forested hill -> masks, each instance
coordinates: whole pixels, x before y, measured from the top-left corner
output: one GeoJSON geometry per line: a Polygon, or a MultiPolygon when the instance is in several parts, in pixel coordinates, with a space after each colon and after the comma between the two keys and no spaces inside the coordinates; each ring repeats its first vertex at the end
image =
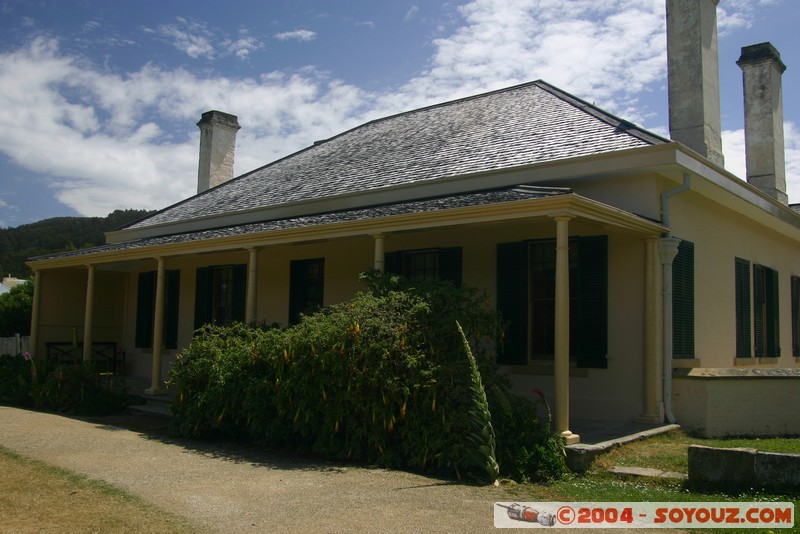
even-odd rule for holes
{"type": "Polygon", "coordinates": [[[9,275],[20,278],[28,278],[33,274],[24,262],[30,257],[102,245],[106,242],[104,232],[116,229],[152,213],[144,210],[117,210],[104,217],[56,217],[12,228],[0,229],[0,278],[9,275]]]}

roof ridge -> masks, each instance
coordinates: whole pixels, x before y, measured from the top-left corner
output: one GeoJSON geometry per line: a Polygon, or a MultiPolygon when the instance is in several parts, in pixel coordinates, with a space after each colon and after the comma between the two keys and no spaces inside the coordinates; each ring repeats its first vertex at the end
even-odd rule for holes
{"type": "Polygon", "coordinates": [[[562,100],[587,113],[600,120],[641,140],[649,143],[670,142],[670,140],[652,132],[625,119],[619,117],[589,102],[564,91],[542,80],[536,80],[533,84],[550,93],[562,100]]]}
{"type": "Polygon", "coordinates": [[[616,116],[606,111],[546,82],[542,78],[506,87],[500,88],[404,111],[376,118],[356,125],[325,139],[315,141],[309,145],[241,175],[232,180],[237,180],[253,173],[264,169],[333,140],[371,125],[388,121],[400,117],[475,100],[492,95],[518,90],[523,88],[535,86],[543,90],[583,111],[648,143],[661,142],[669,142],[669,140],[651,132],[631,122],[616,116]]]}
{"type": "MultiPolygon", "coordinates": [[[[566,125],[578,140],[582,148],[576,153],[585,155],[640,145],[657,145],[668,141],[541,80],[535,80],[404,111],[366,121],[244,173],[216,187],[182,200],[119,230],[125,230],[165,225],[202,216],[210,210],[214,216],[241,209],[262,207],[301,199],[303,194],[316,198],[324,198],[300,186],[298,182],[285,179],[291,186],[275,182],[277,196],[273,198],[259,180],[262,176],[281,175],[281,169],[289,162],[283,171],[292,173],[292,159],[310,167],[313,179],[320,179],[323,161],[339,165],[338,170],[352,170],[358,163],[337,156],[338,152],[347,149],[349,135],[355,139],[355,149],[361,150],[383,165],[389,165],[388,178],[371,168],[364,168],[357,180],[348,182],[347,191],[411,183],[417,180],[407,177],[406,167],[391,166],[402,160],[393,151],[383,159],[368,150],[375,142],[374,136],[379,134],[406,135],[395,140],[392,147],[412,152],[422,158],[416,171],[462,174],[516,164],[576,155],[575,146],[568,146],[551,128],[566,125]],[[462,150],[483,135],[494,159],[465,157],[465,164],[454,165],[453,159],[456,155],[446,152],[440,154],[433,149],[417,149],[409,139],[416,137],[413,129],[406,132],[404,128],[434,121],[452,125],[458,133],[463,124],[473,124],[458,117],[471,117],[474,110],[483,110],[490,114],[483,118],[495,129],[484,131],[478,128],[472,137],[463,135],[455,141],[462,150]],[[533,137],[521,138],[516,132],[508,138],[519,146],[520,154],[510,155],[505,145],[492,145],[500,131],[510,134],[501,116],[505,108],[514,113],[520,130],[533,135],[532,129],[545,127],[539,121],[529,120],[530,106],[548,100],[559,106],[545,106],[541,115],[550,127],[540,132],[548,150],[532,151],[533,137]],[[252,200],[236,206],[231,202],[241,189],[252,192],[252,200]]],[[[445,130],[432,128],[430,134],[437,140],[449,139],[445,130]]],[[[333,185],[340,187],[344,182],[341,176],[333,185]]]]}
{"type": "MultiPolygon", "coordinates": [[[[250,175],[276,165],[283,161],[301,154],[335,139],[368,126],[406,115],[486,97],[492,94],[498,94],[537,84],[541,80],[536,80],[481,93],[404,111],[370,120],[359,124],[325,139],[315,141],[309,145],[233,178],[217,187],[219,187],[238,181],[250,175]]],[[[121,230],[155,216],[166,210],[176,207],[198,196],[211,192],[217,188],[211,188],[202,192],[184,199],[155,212],[149,216],[131,223],[119,229],[121,230]]]]}

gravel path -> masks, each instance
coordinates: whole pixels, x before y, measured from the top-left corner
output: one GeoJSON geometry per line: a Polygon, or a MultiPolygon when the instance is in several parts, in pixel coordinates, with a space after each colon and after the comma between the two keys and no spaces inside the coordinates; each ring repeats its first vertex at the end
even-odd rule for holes
{"type": "Polygon", "coordinates": [[[165,425],[164,421],[128,418],[84,420],[0,406],[0,444],[22,455],[43,461],[120,487],[156,505],[220,532],[497,532],[493,525],[494,502],[512,500],[504,487],[480,487],[458,484],[398,471],[291,460],[241,446],[222,444],[211,445],[172,439],[158,428],[165,425]]]}

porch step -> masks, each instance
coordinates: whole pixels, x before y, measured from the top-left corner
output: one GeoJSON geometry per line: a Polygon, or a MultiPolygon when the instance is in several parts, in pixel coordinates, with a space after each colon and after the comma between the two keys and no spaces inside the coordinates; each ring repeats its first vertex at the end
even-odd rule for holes
{"type": "Polygon", "coordinates": [[[155,417],[171,418],[172,415],[169,409],[169,402],[154,402],[148,399],[148,403],[146,404],[129,406],[128,410],[131,414],[155,417]]]}
{"type": "Polygon", "coordinates": [[[144,392],[150,387],[150,381],[138,378],[131,378],[126,380],[129,393],[140,397],[147,402],[144,404],[130,406],[128,409],[130,414],[170,418],[172,417],[169,407],[174,397],[174,391],[167,389],[165,394],[161,395],[149,395],[144,392]]]}
{"type": "Polygon", "coordinates": [[[684,474],[680,473],[652,468],[621,466],[612,466],[608,471],[615,474],[624,476],[673,479],[680,480],[687,480],[688,476],[684,474]]]}

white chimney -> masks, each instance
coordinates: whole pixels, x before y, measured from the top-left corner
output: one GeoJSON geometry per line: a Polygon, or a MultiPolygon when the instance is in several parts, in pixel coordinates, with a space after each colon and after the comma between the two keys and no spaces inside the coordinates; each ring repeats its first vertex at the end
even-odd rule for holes
{"type": "Polygon", "coordinates": [[[737,63],[743,72],[747,182],[784,204],[789,204],[786,190],[784,133],[782,97],[782,75],[786,68],[772,44],[768,42],[744,47],[737,63]]]}
{"type": "Polygon", "coordinates": [[[716,7],[720,0],[666,0],[669,103],[669,121],[671,138],[689,147],[720,167],[724,166],[721,137],[720,89],[719,75],[716,7]]]}
{"type": "Polygon", "coordinates": [[[197,192],[200,193],[206,190],[217,186],[233,178],[234,168],[234,158],[236,135],[240,127],[237,116],[213,110],[202,114],[201,120],[196,124],[200,129],[200,143],[197,192]]]}

